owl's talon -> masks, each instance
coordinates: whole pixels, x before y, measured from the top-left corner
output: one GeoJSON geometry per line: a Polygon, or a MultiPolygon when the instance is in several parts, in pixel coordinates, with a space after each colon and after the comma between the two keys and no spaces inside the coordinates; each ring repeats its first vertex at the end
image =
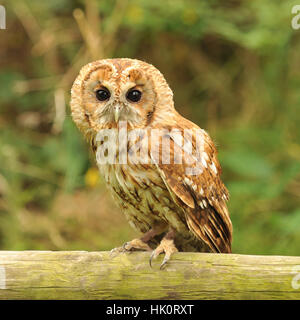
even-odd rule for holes
{"type": "Polygon", "coordinates": [[[161,253],[165,253],[165,256],[161,265],[160,266],[160,270],[164,269],[163,268],[167,263],[169,261],[172,254],[178,251],[174,243],[173,239],[163,238],[159,245],[152,253],[149,260],[150,267],[152,268],[152,260],[157,258],[161,253]]]}
{"type": "Polygon", "coordinates": [[[152,260],[157,258],[158,255],[154,249],[150,257],[149,262],[151,269],[152,267],[152,260]]]}
{"type": "Polygon", "coordinates": [[[161,265],[160,266],[160,270],[164,269],[163,268],[169,260],[170,258],[171,257],[166,258],[168,257],[165,257],[161,265]]]}

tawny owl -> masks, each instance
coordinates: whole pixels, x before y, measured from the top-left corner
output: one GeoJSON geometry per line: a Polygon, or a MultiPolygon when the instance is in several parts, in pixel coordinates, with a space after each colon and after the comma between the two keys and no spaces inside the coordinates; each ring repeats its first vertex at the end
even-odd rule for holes
{"type": "Polygon", "coordinates": [[[232,226],[227,207],[228,192],[220,178],[221,168],[217,159],[217,151],[209,135],[193,123],[179,115],[174,107],[173,94],[164,77],[154,66],[139,60],[123,58],[101,60],[90,63],[82,68],[72,87],[71,94],[71,107],[73,120],[89,142],[95,154],[99,169],[105,180],[116,202],[122,209],[131,226],[143,233],[142,237],[126,243],[121,247],[123,251],[138,250],[151,250],[150,262],[161,253],[166,253],[162,265],[166,264],[173,252],[181,251],[192,251],[224,253],[231,253],[232,226]]]}

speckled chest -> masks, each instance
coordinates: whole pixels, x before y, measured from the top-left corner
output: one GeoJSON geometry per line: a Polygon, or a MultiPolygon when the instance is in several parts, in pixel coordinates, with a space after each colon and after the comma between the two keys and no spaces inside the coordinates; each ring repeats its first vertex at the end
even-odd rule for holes
{"type": "Polygon", "coordinates": [[[186,230],[186,225],[181,210],[174,202],[166,186],[160,176],[154,165],[130,164],[107,164],[98,166],[101,174],[104,178],[116,202],[122,209],[131,226],[142,232],[147,232],[157,222],[164,221],[172,226],[179,231],[186,230]]]}

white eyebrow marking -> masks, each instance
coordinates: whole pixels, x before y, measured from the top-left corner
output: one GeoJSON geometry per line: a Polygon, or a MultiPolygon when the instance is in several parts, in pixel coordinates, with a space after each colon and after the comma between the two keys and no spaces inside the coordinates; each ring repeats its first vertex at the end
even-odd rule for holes
{"type": "Polygon", "coordinates": [[[125,75],[123,74],[128,73],[129,75],[130,70],[136,69],[140,66],[138,64],[134,63],[132,65],[122,70],[121,75],[125,75]]]}

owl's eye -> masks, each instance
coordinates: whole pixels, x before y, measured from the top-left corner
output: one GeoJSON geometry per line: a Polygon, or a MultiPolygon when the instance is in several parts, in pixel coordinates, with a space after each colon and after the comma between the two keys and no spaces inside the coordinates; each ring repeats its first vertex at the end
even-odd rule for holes
{"type": "Polygon", "coordinates": [[[100,101],[104,101],[109,99],[111,95],[108,89],[104,88],[97,90],[96,93],[96,98],[100,101]]]}
{"type": "Polygon", "coordinates": [[[127,95],[126,96],[127,99],[133,102],[137,102],[141,99],[142,93],[141,91],[135,89],[133,90],[128,91],[127,95]]]}

